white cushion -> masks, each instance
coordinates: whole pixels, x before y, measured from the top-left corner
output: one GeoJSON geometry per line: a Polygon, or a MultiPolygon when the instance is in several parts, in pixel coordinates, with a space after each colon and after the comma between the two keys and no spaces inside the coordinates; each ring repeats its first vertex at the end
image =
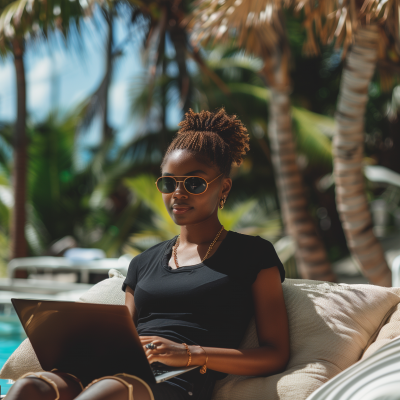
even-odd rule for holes
{"type": "Polygon", "coordinates": [[[394,339],[400,337],[400,304],[398,304],[389,311],[389,315],[387,315],[387,319],[378,333],[376,339],[366,350],[361,359],[367,358],[373,354],[378,350],[384,346],[389,343],[394,339]]]}
{"type": "Polygon", "coordinates": [[[26,373],[31,372],[38,372],[42,371],[42,369],[34,351],[28,338],[27,337],[20,345],[12,354],[6,362],[2,368],[0,372],[0,379],[6,379],[17,380],[21,376],[26,373]]]}
{"type": "MultiPolygon", "coordinates": [[[[290,334],[290,359],[285,372],[267,377],[242,377],[230,375],[217,383],[213,393],[213,400],[241,400],[245,398],[259,400],[300,400],[305,399],[315,390],[328,380],[357,361],[389,310],[400,301],[400,297],[389,289],[371,285],[349,285],[312,281],[287,279],[283,285],[284,296],[288,314],[290,334]]],[[[253,319],[241,347],[246,348],[259,347],[253,319]]]]}
{"type": "Polygon", "coordinates": [[[95,285],[79,298],[80,301],[88,303],[96,303],[116,305],[121,305],[125,304],[125,294],[122,290],[122,285],[125,279],[125,278],[118,270],[112,269],[109,272],[109,278],[102,281],[95,285]]]}

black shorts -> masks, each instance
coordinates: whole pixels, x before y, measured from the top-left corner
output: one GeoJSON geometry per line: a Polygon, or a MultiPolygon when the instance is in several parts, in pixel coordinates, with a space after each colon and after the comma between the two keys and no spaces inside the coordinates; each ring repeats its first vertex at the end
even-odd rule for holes
{"type": "Polygon", "coordinates": [[[149,385],[153,393],[155,400],[210,400],[212,395],[213,390],[215,383],[215,378],[210,370],[205,374],[201,374],[198,368],[196,369],[164,382],[157,384],[151,384],[149,385]]]}

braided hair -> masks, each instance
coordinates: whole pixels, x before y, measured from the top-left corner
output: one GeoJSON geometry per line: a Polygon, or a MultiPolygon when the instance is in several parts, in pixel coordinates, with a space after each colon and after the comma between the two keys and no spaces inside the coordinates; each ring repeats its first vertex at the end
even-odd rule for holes
{"type": "Polygon", "coordinates": [[[191,152],[197,157],[204,158],[219,167],[220,171],[227,177],[229,176],[232,164],[241,165],[244,156],[249,149],[249,136],[246,128],[240,120],[236,119],[236,115],[228,116],[224,108],[221,108],[215,112],[203,111],[196,113],[191,109],[185,114],[185,119],[179,123],[180,129],[165,153],[161,168],[163,167],[169,154],[175,150],[179,150],[183,149],[191,152]]]}

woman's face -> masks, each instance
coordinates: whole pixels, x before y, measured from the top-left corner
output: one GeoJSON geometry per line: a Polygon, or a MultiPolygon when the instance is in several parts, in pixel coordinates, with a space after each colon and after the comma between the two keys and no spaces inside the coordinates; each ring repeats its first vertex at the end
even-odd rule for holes
{"type": "MultiPolygon", "coordinates": [[[[221,198],[228,195],[232,184],[231,179],[222,176],[208,185],[208,189],[203,193],[198,195],[194,195],[186,191],[182,181],[179,182],[174,192],[169,194],[162,194],[165,205],[170,216],[177,225],[189,225],[203,222],[209,218],[217,217],[218,206],[221,198]]],[[[186,150],[175,150],[169,154],[164,164],[162,171],[162,176],[198,176],[204,178],[207,182],[211,182],[221,173],[218,168],[209,163],[200,161],[190,152],[186,150]]]]}

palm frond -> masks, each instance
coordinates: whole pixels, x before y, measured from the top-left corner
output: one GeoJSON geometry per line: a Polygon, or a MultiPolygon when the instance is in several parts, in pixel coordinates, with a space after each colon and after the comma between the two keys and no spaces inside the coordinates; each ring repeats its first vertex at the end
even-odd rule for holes
{"type": "Polygon", "coordinates": [[[317,2],[306,0],[294,0],[294,7],[296,11],[304,11],[305,19],[304,25],[307,33],[307,39],[304,45],[304,50],[307,54],[314,55],[319,53],[319,40],[323,45],[335,42],[336,48],[343,48],[343,58],[349,47],[353,42],[355,33],[359,26],[367,24],[376,24],[382,26],[381,32],[380,53],[384,54],[388,36],[391,36],[397,44],[397,50],[400,55],[399,16],[399,4],[398,0],[364,0],[361,5],[354,0],[325,0],[317,2]]]}
{"type": "Polygon", "coordinates": [[[241,203],[232,209],[225,209],[219,213],[219,220],[226,230],[232,230],[237,225],[244,215],[249,214],[251,210],[256,206],[257,201],[252,199],[245,202],[241,203]]]}
{"type": "Polygon", "coordinates": [[[123,210],[117,219],[113,222],[112,229],[109,229],[102,233],[100,240],[92,242],[92,245],[105,251],[108,257],[114,257],[120,254],[121,250],[126,242],[132,227],[140,212],[141,208],[140,201],[133,201],[123,210]]]}
{"type": "Polygon", "coordinates": [[[6,55],[8,50],[12,50],[12,43],[15,38],[23,39],[27,41],[31,39],[48,37],[49,33],[58,30],[66,40],[75,27],[79,31],[80,20],[83,16],[88,15],[92,12],[93,3],[87,3],[87,6],[82,7],[83,2],[76,1],[72,2],[68,0],[48,0],[45,2],[37,0],[17,0],[13,1],[5,0],[0,0],[0,51],[2,56],[6,55]]]}
{"type": "Polygon", "coordinates": [[[292,107],[292,112],[296,127],[296,140],[299,151],[306,155],[310,163],[323,166],[329,170],[332,168],[332,146],[329,138],[333,136],[335,127],[334,120],[328,117],[316,114],[307,110],[295,107],[292,107]]]}
{"type": "Polygon", "coordinates": [[[160,196],[154,184],[156,177],[149,175],[140,175],[134,178],[128,178],[124,180],[124,184],[145,204],[147,208],[151,210],[153,216],[151,220],[151,224],[147,226],[139,232],[131,236],[124,247],[124,251],[135,255],[157,243],[167,240],[174,236],[179,234],[179,228],[171,219],[166,209],[161,194],[160,196]]]}
{"type": "Polygon", "coordinates": [[[209,43],[228,42],[234,37],[237,45],[245,49],[247,53],[260,56],[264,59],[270,55],[279,41],[279,34],[283,32],[283,28],[278,13],[282,6],[282,2],[271,0],[265,0],[261,1],[255,0],[240,1],[228,0],[221,3],[218,0],[200,1],[188,21],[188,25],[192,31],[192,40],[197,43],[201,42],[205,44],[209,43]]]}
{"type": "MultiPolygon", "coordinates": [[[[333,136],[334,130],[334,119],[317,114],[302,108],[292,107],[292,115],[295,125],[295,129],[294,133],[297,141],[298,151],[306,155],[309,161],[316,165],[321,163],[330,170],[332,163],[331,142],[329,138],[333,136]]],[[[270,92],[267,88],[245,83],[229,83],[229,87],[233,95],[244,95],[264,103],[266,109],[270,96],[270,92]]]]}
{"type": "Polygon", "coordinates": [[[175,224],[171,219],[167,211],[161,196],[157,190],[155,185],[156,177],[149,175],[141,175],[134,178],[126,178],[123,183],[134,192],[141,200],[145,202],[148,208],[161,220],[164,227],[170,232],[177,232],[179,231],[175,224]]]}
{"type": "Polygon", "coordinates": [[[16,0],[5,6],[0,16],[0,35],[11,36],[15,35],[15,29],[13,25],[19,26],[21,21],[22,16],[28,3],[28,0],[16,0]]]}

